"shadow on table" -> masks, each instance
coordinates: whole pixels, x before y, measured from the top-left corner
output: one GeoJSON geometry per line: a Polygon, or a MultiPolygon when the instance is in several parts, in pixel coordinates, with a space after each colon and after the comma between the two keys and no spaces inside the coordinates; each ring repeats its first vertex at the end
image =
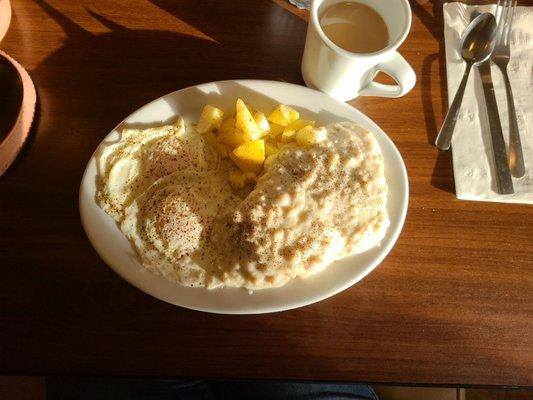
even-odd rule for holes
{"type": "MultiPolygon", "coordinates": [[[[427,136],[428,145],[434,146],[435,141],[441,122],[437,121],[436,116],[439,113],[434,109],[433,98],[441,98],[441,107],[440,114],[444,116],[447,110],[446,103],[447,86],[446,85],[446,66],[444,36],[443,19],[443,0],[417,0],[411,2],[412,10],[439,44],[439,49],[437,53],[427,55],[423,62],[421,77],[421,84],[422,88],[421,92],[427,136]],[[440,92],[436,95],[432,87],[432,76],[440,74],[440,92]],[[429,2],[432,4],[432,14],[422,6],[429,2]],[[438,70],[436,74],[432,75],[432,71],[436,60],[438,63],[438,70]]],[[[451,151],[444,152],[435,149],[437,156],[434,169],[432,174],[431,183],[434,187],[451,193],[455,193],[451,157],[451,151]]]]}
{"type": "MultiPolygon", "coordinates": [[[[301,84],[300,63],[305,38],[306,22],[273,2],[261,2],[248,7],[244,1],[237,11],[233,2],[199,0],[178,2],[152,0],[152,4],[177,17],[176,25],[182,20],[205,35],[201,38],[191,35],[158,29],[158,24],[154,20],[154,29],[129,29],[94,11],[86,10],[89,15],[110,31],[96,34],[86,30],[43,0],[36,0],[37,4],[60,26],[67,36],[65,43],[48,57],[32,72],[44,100],[42,107],[46,114],[76,115],[78,128],[84,130],[85,150],[87,157],[80,157],[78,161],[79,173],[91,152],[112,127],[137,107],[152,99],[181,88],[209,81],[244,78],[279,80],[301,84]],[[60,96],[47,96],[57,90],[61,88],[60,96]],[[206,12],[219,18],[205,18],[206,12]]],[[[42,129],[57,129],[57,127],[47,126],[42,129]]]]}

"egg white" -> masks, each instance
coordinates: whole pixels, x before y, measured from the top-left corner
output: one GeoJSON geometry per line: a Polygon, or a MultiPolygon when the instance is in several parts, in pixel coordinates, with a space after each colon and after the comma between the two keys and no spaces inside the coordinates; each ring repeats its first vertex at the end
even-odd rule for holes
{"type": "Polygon", "coordinates": [[[153,184],[125,209],[121,230],[130,239],[146,268],[159,274],[172,281],[189,286],[207,286],[211,288],[219,286],[219,255],[210,237],[212,227],[216,218],[227,209],[233,209],[241,200],[234,196],[229,187],[224,172],[202,171],[189,171],[176,172],[160,179],[153,184]]]}
{"type": "Polygon", "coordinates": [[[147,129],[124,129],[119,140],[115,142],[105,144],[100,148],[96,158],[99,172],[99,180],[97,198],[99,205],[109,214],[119,222],[123,219],[124,209],[158,179],[177,171],[212,171],[218,168],[219,158],[214,149],[208,145],[204,138],[184,126],[181,117],[175,125],[169,125],[147,129]]]}

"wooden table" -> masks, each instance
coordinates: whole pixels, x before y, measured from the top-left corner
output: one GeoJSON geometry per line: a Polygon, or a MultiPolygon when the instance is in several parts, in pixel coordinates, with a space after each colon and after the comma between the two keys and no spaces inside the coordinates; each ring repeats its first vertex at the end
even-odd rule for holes
{"type": "Polygon", "coordinates": [[[410,178],[411,197],[407,220],[399,241],[382,265],[361,283],[332,298],[301,309],[268,315],[246,316],[211,315],[170,306],[139,291],[113,273],[91,247],[83,231],[78,214],[77,193],[84,166],[100,141],[119,120],[150,100],[177,89],[207,81],[237,78],[275,79],[301,84],[300,63],[306,31],[306,15],[281,1],[163,0],[107,1],[13,0],[14,19],[1,48],[19,60],[34,77],[40,100],[34,132],[20,157],[0,181],[0,374],[64,374],[295,379],[469,385],[533,385],[533,208],[528,206],[459,201],[455,198],[450,153],[438,153],[431,144],[446,108],[446,94],[441,1],[413,3],[413,28],[401,51],[417,72],[418,82],[414,90],[402,99],[362,98],[351,103],[376,121],[393,139],[405,159],[410,178]]]}

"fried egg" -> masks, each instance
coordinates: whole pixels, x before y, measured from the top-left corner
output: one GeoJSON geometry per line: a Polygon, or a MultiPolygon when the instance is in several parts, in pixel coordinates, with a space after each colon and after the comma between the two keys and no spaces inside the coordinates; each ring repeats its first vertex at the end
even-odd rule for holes
{"type": "Polygon", "coordinates": [[[228,185],[224,172],[202,171],[189,170],[176,172],[158,180],[128,206],[125,210],[121,229],[133,244],[146,268],[161,275],[170,280],[188,286],[207,286],[212,288],[220,285],[218,251],[210,239],[213,222],[223,210],[234,209],[241,200],[234,196],[228,185]]]}
{"type": "Polygon", "coordinates": [[[186,128],[182,118],[179,118],[176,124],[146,129],[124,129],[118,141],[104,144],[97,155],[97,163],[99,171],[99,190],[97,194],[97,200],[100,206],[117,221],[122,221],[124,214],[124,209],[153,183],[160,178],[177,171],[215,171],[218,167],[219,159],[214,149],[208,145],[203,137],[186,128]]]}

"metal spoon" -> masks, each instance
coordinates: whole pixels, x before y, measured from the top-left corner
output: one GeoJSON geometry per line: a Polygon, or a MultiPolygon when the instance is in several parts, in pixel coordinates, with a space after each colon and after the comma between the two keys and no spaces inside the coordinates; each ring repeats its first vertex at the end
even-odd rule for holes
{"type": "Polygon", "coordinates": [[[18,118],[21,110],[23,94],[23,87],[20,75],[12,63],[2,55],[0,53],[0,143],[9,134],[18,118]]]}
{"type": "Polygon", "coordinates": [[[483,13],[478,16],[469,24],[462,37],[461,44],[461,55],[466,63],[466,67],[463,76],[462,80],[436,139],[435,144],[439,149],[444,150],[449,149],[454,129],[458,116],[460,107],[468,79],[472,66],[481,63],[489,58],[494,48],[495,42],[496,29],[497,25],[494,16],[490,13],[483,13]]]}

